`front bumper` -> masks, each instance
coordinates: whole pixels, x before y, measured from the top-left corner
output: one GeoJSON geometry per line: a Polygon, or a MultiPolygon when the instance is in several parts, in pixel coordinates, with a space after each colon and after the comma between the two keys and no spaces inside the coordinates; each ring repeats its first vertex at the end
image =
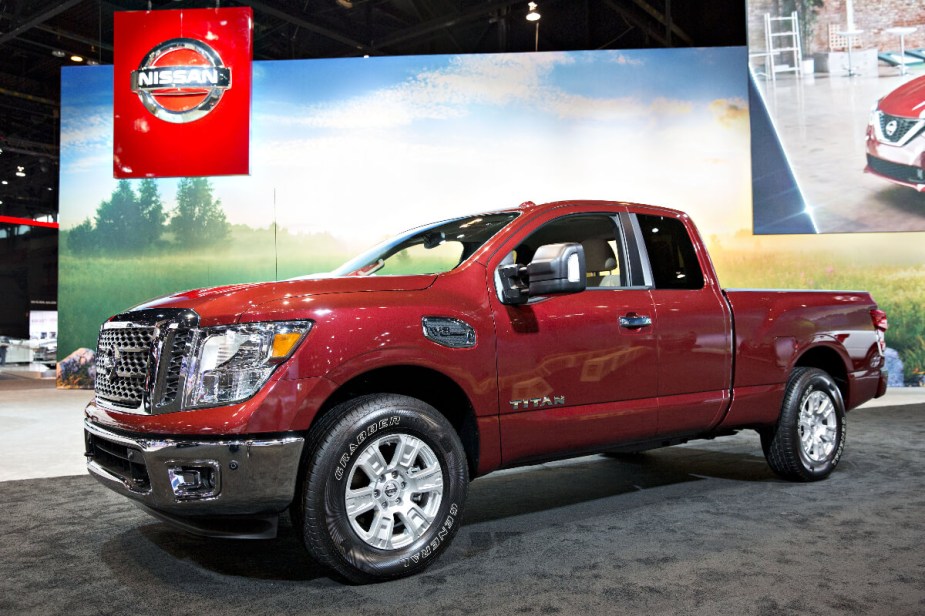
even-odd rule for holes
{"type": "Polygon", "coordinates": [[[912,188],[920,192],[925,192],[925,170],[921,166],[895,162],[884,158],[880,158],[868,153],[865,171],[879,176],[898,184],[912,188]]]}
{"type": "Polygon", "coordinates": [[[179,523],[193,532],[226,536],[254,536],[248,532],[223,532],[220,525],[211,522],[224,518],[242,520],[249,517],[269,520],[290,505],[293,499],[304,439],[297,435],[285,435],[274,438],[239,437],[211,440],[199,438],[168,438],[117,433],[85,420],[85,439],[88,471],[105,486],[135,501],[159,517],[179,523]]]}
{"type": "Polygon", "coordinates": [[[912,188],[920,192],[925,191],[925,166],[923,156],[925,148],[922,135],[924,126],[922,120],[915,118],[902,118],[884,115],[881,111],[875,110],[866,132],[866,146],[867,162],[864,171],[895,183],[912,188]],[[899,130],[888,137],[884,133],[884,126],[889,122],[899,126],[899,130]]]}

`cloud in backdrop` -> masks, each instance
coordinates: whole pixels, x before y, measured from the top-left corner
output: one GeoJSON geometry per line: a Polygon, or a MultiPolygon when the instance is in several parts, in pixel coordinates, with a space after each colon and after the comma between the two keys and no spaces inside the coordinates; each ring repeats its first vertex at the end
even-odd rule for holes
{"type": "MultiPolygon", "coordinates": [[[[633,200],[675,207],[690,212],[706,233],[731,233],[750,226],[750,172],[745,48],[714,48],[524,54],[402,57],[254,62],[251,176],[217,177],[212,180],[230,222],[265,228],[274,221],[293,232],[325,232],[363,244],[417,224],[461,213],[514,206],[524,200],[545,201],[574,198],[633,200]]],[[[62,123],[61,222],[66,229],[93,215],[99,203],[112,193],[112,67],[65,68],[62,79],[62,123]]],[[[177,180],[159,180],[166,207],[174,206],[177,180]]]]}

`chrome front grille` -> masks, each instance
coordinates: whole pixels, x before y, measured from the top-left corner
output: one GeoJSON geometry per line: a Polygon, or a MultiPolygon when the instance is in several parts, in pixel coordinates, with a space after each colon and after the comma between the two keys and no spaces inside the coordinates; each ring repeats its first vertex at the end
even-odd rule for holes
{"type": "Polygon", "coordinates": [[[97,402],[103,406],[118,411],[153,414],[172,412],[181,409],[185,365],[194,343],[198,315],[191,310],[164,309],[135,311],[115,316],[102,327],[98,341],[95,390],[97,402]]]}
{"type": "Polygon", "coordinates": [[[152,354],[152,343],[155,338],[155,327],[126,327],[103,329],[100,334],[96,358],[96,393],[99,398],[121,406],[138,407],[143,401],[152,354]]]}
{"type": "Polygon", "coordinates": [[[178,330],[172,339],[170,353],[163,356],[166,363],[160,399],[158,403],[158,407],[167,407],[175,405],[181,388],[181,375],[184,361],[191,351],[193,340],[193,330],[178,330]]]}
{"type": "MultiPolygon", "coordinates": [[[[921,125],[921,120],[917,118],[905,118],[886,114],[881,112],[880,114],[880,125],[881,133],[888,142],[895,143],[899,142],[904,139],[911,130],[917,131],[921,125]]],[[[915,135],[909,135],[910,138],[915,135]]]]}

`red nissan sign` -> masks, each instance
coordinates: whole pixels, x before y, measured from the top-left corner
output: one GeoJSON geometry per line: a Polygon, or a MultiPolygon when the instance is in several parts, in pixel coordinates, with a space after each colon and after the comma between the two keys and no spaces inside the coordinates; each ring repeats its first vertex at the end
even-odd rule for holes
{"type": "Polygon", "coordinates": [[[249,173],[249,129],[251,88],[252,32],[252,9],[240,8],[116,12],[114,39],[114,178],[127,178],[229,175],[249,173]]]}

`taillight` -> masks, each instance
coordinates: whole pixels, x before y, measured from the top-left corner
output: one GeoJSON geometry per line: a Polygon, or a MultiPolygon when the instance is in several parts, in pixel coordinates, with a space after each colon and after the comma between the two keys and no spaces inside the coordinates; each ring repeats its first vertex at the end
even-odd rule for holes
{"type": "Polygon", "coordinates": [[[873,325],[878,331],[885,332],[888,328],[888,321],[886,313],[882,310],[876,309],[872,309],[870,313],[873,325]]]}
{"type": "Polygon", "coordinates": [[[884,335],[888,328],[888,321],[886,313],[884,311],[877,309],[872,309],[870,312],[871,320],[876,331],[878,344],[881,355],[885,354],[886,346],[884,335]]]}

